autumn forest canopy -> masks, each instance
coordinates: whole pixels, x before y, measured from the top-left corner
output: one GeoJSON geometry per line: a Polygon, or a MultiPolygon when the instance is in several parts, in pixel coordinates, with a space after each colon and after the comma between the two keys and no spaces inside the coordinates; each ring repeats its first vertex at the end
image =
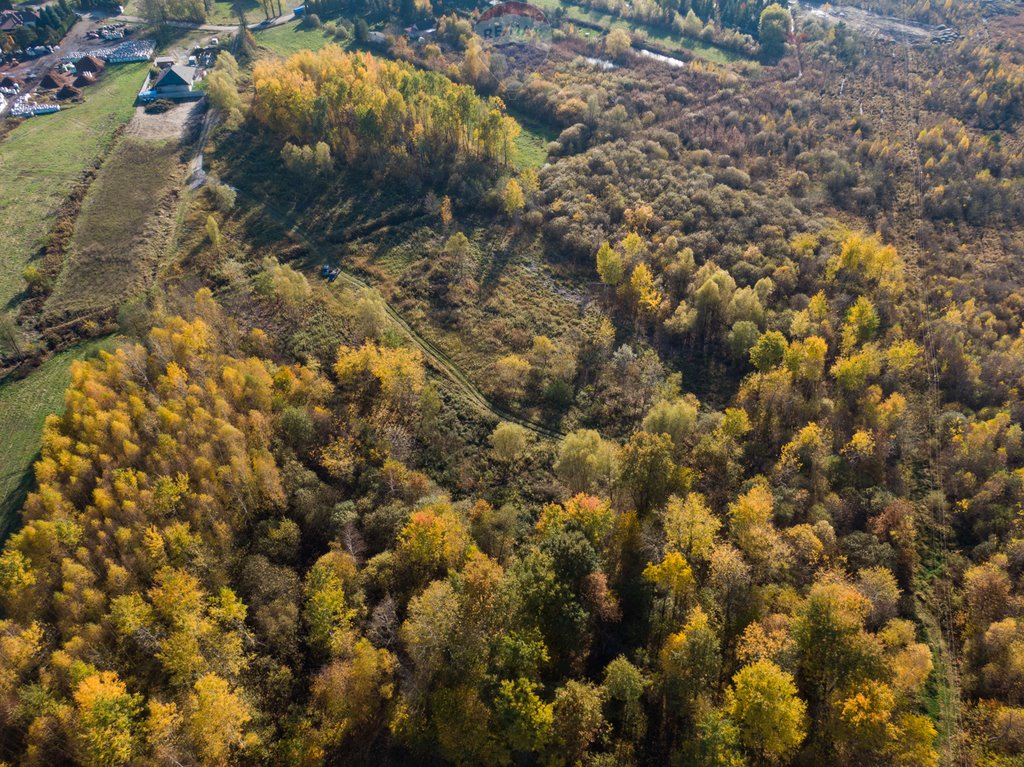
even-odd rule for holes
{"type": "Polygon", "coordinates": [[[518,767],[1021,767],[1024,763],[1024,140],[1024,12],[1010,2],[872,2],[807,8],[760,2],[569,0],[545,4],[551,39],[494,46],[476,36],[468,3],[318,1],[287,27],[241,32],[204,80],[206,99],[183,129],[175,180],[142,230],[120,239],[106,216],[101,234],[126,250],[167,231],[131,287],[80,312],[53,304],[75,281],[74,258],[103,258],[77,245],[118,154],[122,137],[63,205],[0,323],[0,369],[30,389],[63,353],[91,344],[60,380],[0,551],[0,766],[185,767],[240,765],[506,765],[518,767]]]}
{"type": "Polygon", "coordinates": [[[520,128],[497,97],[482,98],[468,85],[455,83],[439,73],[419,70],[405,63],[389,61],[366,54],[349,54],[332,45],[317,53],[303,52],[287,60],[259,62],[253,71],[253,112],[257,119],[280,136],[309,144],[324,142],[344,161],[397,175],[406,172],[428,175],[466,156],[508,162],[520,128]]]}

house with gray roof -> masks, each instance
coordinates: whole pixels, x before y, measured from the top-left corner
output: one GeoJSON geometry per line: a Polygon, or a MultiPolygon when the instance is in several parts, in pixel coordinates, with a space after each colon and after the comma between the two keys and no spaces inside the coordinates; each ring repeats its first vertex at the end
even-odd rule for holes
{"type": "Polygon", "coordinates": [[[194,97],[193,86],[195,79],[195,68],[176,64],[163,70],[150,88],[155,94],[155,98],[174,99],[185,99],[194,97]]]}

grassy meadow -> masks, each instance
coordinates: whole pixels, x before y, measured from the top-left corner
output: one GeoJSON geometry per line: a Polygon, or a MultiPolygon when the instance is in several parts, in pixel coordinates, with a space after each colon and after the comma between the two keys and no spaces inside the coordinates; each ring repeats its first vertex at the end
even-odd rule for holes
{"type": "Polygon", "coordinates": [[[16,127],[0,141],[0,177],[5,180],[0,186],[0,210],[4,211],[5,226],[0,229],[0,309],[8,305],[23,289],[22,272],[53,224],[53,215],[84,171],[95,163],[109,147],[116,130],[132,118],[135,94],[141,86],[148,64],[135,63],[111,67],[97,84],[85,90],[85,103],[68,106],[58,113],[30,118],[16,127]]]}
{"type": "Polygon", "coordinates": [[[519,113],[511,112],[512,116],[521,124],[522,131],[515,141],[516,153],[516,164],[523,168],[530,167],[539,168],[543,166],[547,159],[547,145],[558,137],[557,132],[540,122],[529,118],[519,113]]]}
{"type": "Polygon", "coordinates": [[[259,45],[272,53],[287,57],[304,50],[317,51],[331,43],[341,44],[322,29],[313,29],[302,26],[299,22],[290,23],[255,32],[255,37],[259,45]]]}

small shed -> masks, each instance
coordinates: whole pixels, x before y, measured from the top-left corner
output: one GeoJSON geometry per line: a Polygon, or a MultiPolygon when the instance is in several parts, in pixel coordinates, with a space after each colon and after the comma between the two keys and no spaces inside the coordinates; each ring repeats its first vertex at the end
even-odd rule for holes
{"type": "Polygon", "coordinates": [[[70,79],[62,73],[55,71],[51,71],[44,76],[40,82],[38,87],[43,90],[56,90],[70,84],[70,79]]]}
{"type": "Polygon", "coordinates": [[[75,99],[81,98],[82,93],[79,89],[74,87],[71,85],[65,85],[57,92],[56,97],[59,100],[75,99]]]}
{"type": "Polygon", "coordinates": [[[154,62],[158,68],[162,70],[167,69],[171,67],[175,64],[175,58],[168,56],[161,57],[157,57],[154,62]]]}
{"type": "Polygon", "coordinates": [[[105,66],[105,62],[99,58],[89,55],[85,55],[76,61],[74,66],[76,71],[81,74],[87,72],[95,74],[102,72],[105,66]]]}
{"type": "Polygon", "coordinates": [[[191,94],[196,70],[193,68],[176,64],[162,71],[151,87],[157,98],[167,98],[186,97],[191,94]]]}

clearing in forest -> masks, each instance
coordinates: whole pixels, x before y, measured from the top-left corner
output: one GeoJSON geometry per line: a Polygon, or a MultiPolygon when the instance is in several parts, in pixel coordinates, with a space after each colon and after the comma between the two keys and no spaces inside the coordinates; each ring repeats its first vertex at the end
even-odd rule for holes
{"type": "Polygon", "coordinates": [[[606,29],[621,28],[632,34],[641,34],[664,50],[690,54],[698,58],[720,65],[725,65],[735,62],[752,60],[740,53],[722,48],[706,41],[677,34],[668,27],[651,25],[641,20],[615,16],[593,8],[589,8],[557,0],[535,0],[535,4],[547,12],[552,12],[561,7],[567,20],[600,25],[606,29]]]}
{"type": "MultiPolygon", "coordinates": [[[[250,25],[266,18],[260,0],[214,0],[205,4],[206,11],[203,23],[209,25],[233,26],[238,24],[238,11],[244,12],[247,21],[250,25]]],[[[123,4],[127,15],[143,15],[142,3],[137,0],[129,0],[123,4]]],[[[281,5],[285,13],[289,13],[296,7],[303,4],[303,0],[285,0],[281,5]]],[[[192,19],[184,19],[184,21],[195,21],[192,19]]]]}

